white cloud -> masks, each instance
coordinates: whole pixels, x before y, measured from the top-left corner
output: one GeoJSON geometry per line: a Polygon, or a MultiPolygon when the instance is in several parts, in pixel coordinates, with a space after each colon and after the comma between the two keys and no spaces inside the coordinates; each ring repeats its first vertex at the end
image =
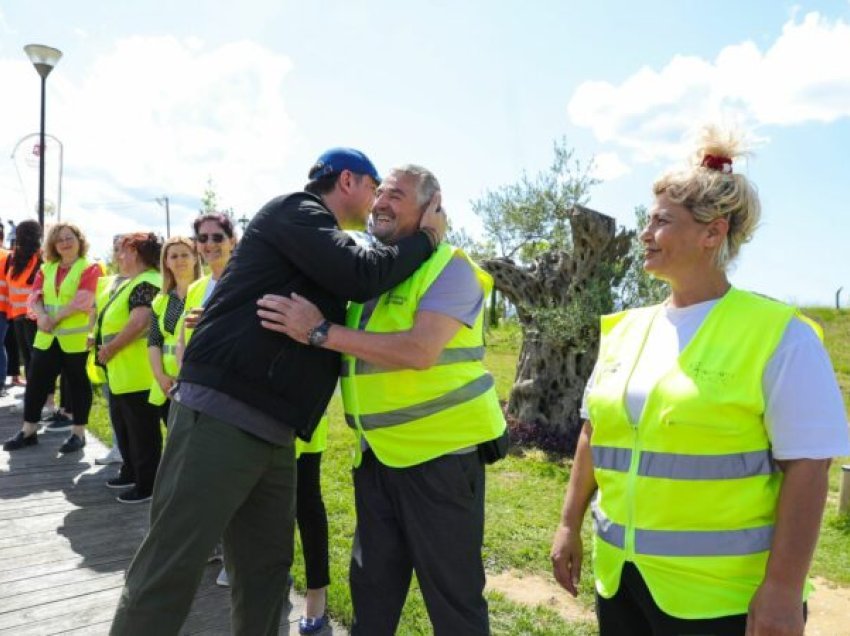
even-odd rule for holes
{"type": "Polygon", "coordinates": [[[617,153],[611,152],[604,152],[596,155],[593,159],[593,176],[604,181],[612,181],[631,172],[629,166],[623,162],[617,153]]]}
{"type": "MultiPolygon", "coordinates": [[[[290,59],[250,41],[237,41],[213,48],[196,38],[183,40],[172,37],[133,37],[121,40],[77,77],[69,64],[48,79],[48,131],[61,139],[65,149],[63,217],[74,217],[88,230],[106,238],[106,250],[114,233],[144,228],[164,229],[164,213],[151,199],[168,193],[175,200],[200,196],[211,174],[222,204],[251,213],[277,192],[296,127],[286,112],[284,81],[292,66],[290,59]]],[[[5,97],[0,107],[0,151],[9,152],[18,138],[38,128],[38,78],[26,60],[0,59],[0,76],[4,77],[5,97]]],[[[5,215],[22,207],[22,197],[11,195],[16,179],[11,161],[0,165],[0,199],[5,215]]],[[[187,233],[192,209],[172,204],[172,232],[187,233]]],[[[22,219],[23,213],[10,215],[22,219]]]]}
{"type": "Polygon", "coordinates": [[[724,47],[713,61],[691,56],[675,56],[660,71],[644,67],[618,85],[600,81],[586,82],[578,87],[567,107],[573,124],[590,128],[598,140],[626,150],[631,160],[639,162],[683,156],[682,137],[696,126],[711,120],[753,128],[761,125],[789,126],[811,122],[831,122],[850,115],[850,41],[850,25],[839,19],[832,22],[816,13],[809,13],[798,21],[794,15],[784,26],[781,35],[763,52],[750,41],[724,47]]]}

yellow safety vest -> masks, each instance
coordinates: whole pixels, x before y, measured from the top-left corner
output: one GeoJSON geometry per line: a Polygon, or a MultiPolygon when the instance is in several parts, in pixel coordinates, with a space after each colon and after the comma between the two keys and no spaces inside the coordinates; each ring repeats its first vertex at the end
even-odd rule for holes
{"type": "MultiPolygon", "coordinates": [[[[183,313],[175,328],[175,332],[179,339],[179,333],[183,330],[186,316],[190,310],[203,306],[203,302],[207,289],[208,285],[211,280],[211,275],[206,275],[191,283],[188,289],[183,313]]],[[[188,345],[194,329],[185,328],[184,345],[188,345]]]]}
{"type": "MultiPolygon", "coordinates": [[[[95,303],[96,315],[99,316],[111,296],[115,293],[119,286],[125,279],[117,275],[100,276],[97,282],[95,297],[95,303]]],[[[89,352],[86,368],[89,379],[93,384],[105,384],[107,381],[105,369],[97,363],[96,357],[97,353],[95,345],[89,352]]],[[[95,337],[93,332],[91,336],[94,341],[95,337]]]]}
{"type": "Polygon", "coordinates": [[[327,413],[322,416],[322,417],[309,442],[296,437],[295,448],[295,453],[296,459],[305,453],[321,453],[327,448],[327,440],[329,421],[327,413]]]}
{"type": "MultiPolygon", "coordinates": [[[[60,262],[50,262],[42,264],[43,284],[43,303],[47,314],[54,318],[60,309],[69,304],[77,293],[82,275],[89,263],[85,258],[78,258],[71,267],[62,282],[57,295],[56,278],[60,262]]],[[[52,333],[48,333],[38,330],[33,345],[36,349],[47,350],[52,345],[54,338],[58,338],[60,347],[64,353],[81,353],[87,350],[87,341],[89,330],[89,314],[84,311],[75,311],[57,324],[52,333]]]]}
{"type": "MultiPolygon", "coordinates": [[[[483,314],[481,310],[472,328],[463,326],[446,346],[435,365],[427,370],[394,370],[380,367],[347,355],[343,356],[342,391],[347,424],[354,429],[357,436],[355,466],[360,462],[360,437],[364,436],[377,457],[386,466],[407,467],[496,438],[504,432],[506,426],[491,375],[484,369],[483,314]]],[[[443,243],[434,254],[408,279],[380,297],[364,329],[369,332],[396,332],[412,329],[420,299],[453,257],[465,258],[471,265],[486,298],[492,286],[492,278],[458,249],[443,243]]],[[[361,304],[351,303],[347,315],[347,326],[358,330],[363,308],[361,304]]]]}
{"type": "Polygon", "coordinates": [[[639,422],[632,424],[625,406],[626,389],[660,305],[602,317],[602,338],[594,383],[587,402],[593,429],[591,448],[598,491],[592,504],[596,589],[607,599],[617,592],[624,561],[634,562],[663,612],[683,619],[702,619],[747,613],[749,603],[763,578],[770,548],[782,475],[773,459],[764,423],[765,399],[762,388],[762,375],[796,310],[787,305],[733,288],[714,306],[676,362],[649,393],[639,422]]]}
{"type": "MultiPolygon", "coordinates": [[[[110,392],[116,394],[145,391],[149,390],[153,377],[147,354],[147,332],[144,332],[132,342],[121,349],[107,364],[107,375],[110,392]]],[[[161,288],[161,275],[154,270],[148,270],[127,281],[115,292],[115,298],[105,307],[101,324],[102,343],[107,344],[125,327],[130,318],[129,301],[130,294],[139,284],[146,282],[161,288]]]]}
{"type": "MultiPolygon", "coordinates": [[[[179,319],[173,334],[167,331],[165,325],[165,318],[168,302],[168,294],[159,293],[155,298],[152,304],[152,310],[157,316],[159,330],[163,337],[162,354],[162,363],[163,371],[172,378],[176,378],[179,371],[176,350],[179,332],[179,319]]],[[[150,386],[149,402],[158,406],[164,404],[167,399],[155,377],[150,386]]]]}

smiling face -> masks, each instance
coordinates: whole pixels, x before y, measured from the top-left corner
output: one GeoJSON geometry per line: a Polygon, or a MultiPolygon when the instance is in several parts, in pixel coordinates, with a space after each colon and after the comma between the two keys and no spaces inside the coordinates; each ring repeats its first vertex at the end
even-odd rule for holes
{"type": "Polygon", "coordinates": [[[415,176],[403,173],[392,172],[382,182],[377,191],[371,214],[371,233],[384,244],[392,244],[405,237],[412,235],[418,228],[423,211],[420,207],[417,200],[417,192],[418,180],[415,176]]]}
{"type": "Polygon", "coordinates": [[[657,196],[655,204],[649,215],[648,224],[639,236],[644,248],[644,269],[654,277],[670,282],[688,278],[697,273],[711,269],[715,269],[714,258],[715,253],[724,239],[728,225],[726,220],[722,218],[706,223],[697,222],[688,208],[669,199],[665,193],[657,196]]]}
{"type": "Polygon", "coordinates": [[[61,228],[56,236],[54,246],[56,252],[63,261],[69,261],[75,259],[79,256],[80,248],[80,242],[75,232],[70,228],[66,226],[61,228]]]}
{"type": "Polygon", "coordinates": [[[231,256],[235,241],[227,235],[221,225],[212,220],[207,220],[200,224],[196,237],[199,252],[207,264],[214,270],[223,270],[231,256]]]}

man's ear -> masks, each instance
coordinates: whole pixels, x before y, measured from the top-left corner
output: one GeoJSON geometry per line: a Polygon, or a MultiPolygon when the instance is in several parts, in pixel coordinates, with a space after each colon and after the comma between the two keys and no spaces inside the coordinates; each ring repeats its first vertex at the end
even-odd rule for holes
{"type": "Polygon", "coordinates": [[[348,170],[343,170],[340,174],[338,179],[337,184],[341,192],[345,194],[349,193],[351,189],[353,181],[353,173],[348,170]]]}

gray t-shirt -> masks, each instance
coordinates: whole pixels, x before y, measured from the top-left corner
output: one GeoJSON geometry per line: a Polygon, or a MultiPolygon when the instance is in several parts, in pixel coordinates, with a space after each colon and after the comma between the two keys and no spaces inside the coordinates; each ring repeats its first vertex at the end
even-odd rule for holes
{"type": "MultiPolygon", "coordinates": [[[[472,328],[484,302],[483,292],[472,268],[466,259],[456,256],[445,267],[421,298],[417,310],[425,310],[451,317],[472,328]]],[[[365,302],[359,328],[365,328],[377,302],[378,298],[365,302]]]]}
{"type": "MultiPolygon", "coordinates": [[[[293,443],[294,433],[291,428],[281,425],[278,420],[255,408],[222,392],[199,384],[180,382],[173,396],[176,401],[187,407],[232,425],[271,444],[285,446],[293,443]]],[[[472,268],[464,258],[454,258],[443,270],[421,299],[419,308],[452,317],[469,327],[473,326],[484,301],[484,295],[472,268]]],[[[361,321],[361,328],[365,325],[375,306],[377,298],[364,305],[364,317],[361,321]]],[[[475,449],[471,448],[458,452],[467,452],[475,449]]]]}

